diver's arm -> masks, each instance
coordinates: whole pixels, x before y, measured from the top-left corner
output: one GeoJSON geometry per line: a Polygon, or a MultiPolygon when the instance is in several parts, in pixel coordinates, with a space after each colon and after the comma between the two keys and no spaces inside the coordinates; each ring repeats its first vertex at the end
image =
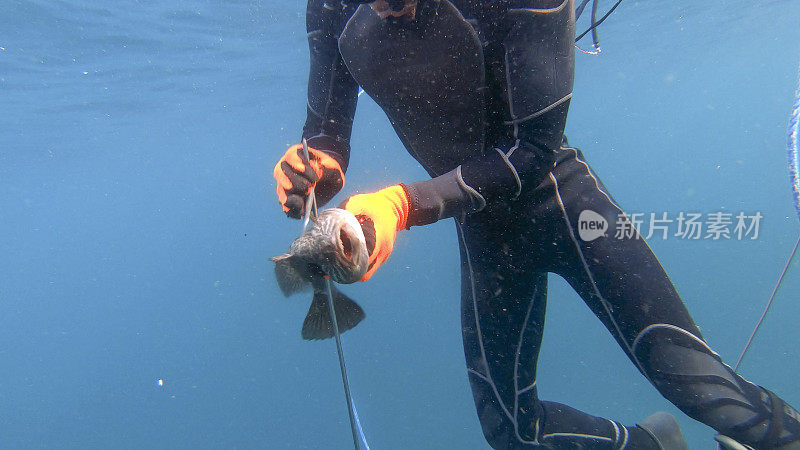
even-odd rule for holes
{"type": "Polygon", "coordinates": [[[307,27],[311,61],[308,84],[307,119],[301,136],[307,141],[308,149],[299,143],[290,147],[280,159],[273,169],[278,201],[288,217],[299,218],[303,215],[311,187],[314,187],[318,206],[322,206],[336,195],[344,185],[344,175],[349,159],[351,128],[357,100],[357,85],[343,64],[338,48],[338,37],[344,24],[352,13],[352,8],[343,7],[339,2],[319,0],[309,0],[307,8],[307,27]]]}
{"type": "Polygon", "coordinates": [[[409,212],[408,225],[426,225],[448,217],[453,217],[482,210],[486,205],[515,199],[526,189],[534,189],[553,167],[554,155],[553,150],[544,150],[520,139],[511,149],[488,149],[485,155],[469,159],[452,171],[431,179],[414,183],[406,186],[409,199],[409,212]]]}
{"type": "Polygon", "coordinates": [[[508,117],[505,123],[516,142],[506,148],[486,149],[483,155],[464,161],[457,169],[436,178],[407,186],[410,206],[408,225],[422,225],[446,218],[482,209],[484,205],[512,200],[527,190],[532,190],[542,182],[553,167],[556,149],[561,145],[572,88],[574,65],[574,25],[568,1],[561,6],[536,13],[528,11],[509,12],[498,26],[509,31],[502,37],[507,85],[505,94],[508,98],[508,117]]]}
{"type": "Polygon", "coordinates": [[[328,0],[308,0],[306,18],[310,57],[310,69],[308,83],[307,119],[303,129],[302,137],[308,140],[309,146],[322,151],[337,160],[343,171],[346,171],[349,159],[351,129],[357,101],[358,86],[343,63],[338,47],[338,36],[352,12],[352,8],[342,7],[340,2],[328,0]]]}

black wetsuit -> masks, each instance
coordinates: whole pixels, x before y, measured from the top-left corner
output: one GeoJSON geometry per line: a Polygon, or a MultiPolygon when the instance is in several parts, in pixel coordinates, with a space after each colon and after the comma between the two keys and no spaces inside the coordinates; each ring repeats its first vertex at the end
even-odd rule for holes
{"type": "Polygon", "coordinates": [[[359,84],[383,107],[407,148],[433,178],[406,186],[412,204],[408,225],[422,225],[447,217],[456,218],[462,261],[462,326],[467,367],[477,410],[486,439],[495,448],[658,448],[644,429],[593,416],[558,403],[541,400],[537,397],[536,366],[544,322],[548,272],[565,278],[604,324],[641,373],[667,398],[685,413],[727,435],[762,450],[797,443],[800,433],[797,413],[775,395],[740,378],[706,344],[656,257],[639,235],[619,240],[610,234],[588,242],[581,239],[577,230],[580,212],[591,209],[613,225],[622,212],[577,149],[567,146],[562,136],[572,89],[574,21],[573,0],[422,0],[416,22],[382,21],[364,5],[359,11],[336,0],[308,0],[307,20],[311,57],[307,120],[302,134],[312,147],[328,152],[346,168],[349,156],[349,140],[359,84]]]}

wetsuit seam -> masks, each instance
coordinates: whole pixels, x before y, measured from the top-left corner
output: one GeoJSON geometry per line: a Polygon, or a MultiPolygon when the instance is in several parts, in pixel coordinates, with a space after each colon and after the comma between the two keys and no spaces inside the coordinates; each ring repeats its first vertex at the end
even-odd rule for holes
{"type": "Polygon", "coordinates": [[[528,385],[524,388],[518,391],[517,392],[518,395],[521,395],[532,389],[536,386],[536,380],[535,380],[530,384],[528,385]]]}
{"type": "Polygon", "coordinates": [[[665,328],[678,331],[687,335],[698,342],[709,352],[713,355],[719,357],[719,355],[714,351],[701,339],[696,336],[692,333],[678,326],[671,324],[658,323],[654,324],[650,324],[638,333],[632,344],[632,349],[634,352],[641,338],[652,330],[659,328],[665,328]]]}
{"type": "Polygon", "coordinates": [[[535,8],[510,8],[507,12],[526,12],[542,14],[546,14],[557,13],[564,9],[564,8],[569,2],[569,0],[564,0],[559,6],[552,8],[537,9],[535,8]]]}
{"type": "Polygon", "coordinates": [[[475,375],[484,381],[491,384],[491,380],[481,373],[474,369],[468,368],[468,372],[473,374],[475,375]]]}
{"type": "Polygon", "coordinates": [[[625,214],[621,207],[616,204],[611,198],[609,194],[602,189],[601,189],[599,181],[592,171],[589,167],[587,162],[581,159],[576,148],[572,147],[561,147],[564,149],[571,150],[575,155],[575,160],[580,163],[584,166],[586,170],[588,175],[592,178],[598,191],[606,197],[607,199],[619,212],[625,214]]]}
{"type": "Polygon", "coordinates": [[[613,428],[614,431],[614,435],[613,442],[615,446],[618,443],[619,439],[619,429],[617,425],[613,420],[607,419],[610,422],[613,428]]]}
{"type": "Polygon", "coordinates": [[[543,435],[542,438],[545,439],[555,437],[577,437],[589,439],[593,439],[606,441],[613,442],[613,438],[603,436],[580,433],[556,432],[558,433],[551,433],[543,435]]]}
{"type": "MultiPolygon", "coordinates": [[[[499,149],[494,149],[498,152],[505,163],[511,171],[514,177],[517,187],[511,199],[514,200],[518,198],[521,193],[522,187],[522,183],[518,173],[515,167],[511,162],[508,157],[503,151],[499,149]]],[[[508,153],[514,152],[513,150],[508,153]]]]}
{"type": "Polygon", "coordinates": [[[456,169],[456,180],[459,185],[470,194],[471,200],[477,200],[478,204],[477,206],[472,206],[476,210],[472,212],[478,212],[484,209],[487,203],[485,198],[475,189],[473,188],[464,181],[462,175],[462,167],[460,164],[456,169]]]}
{"type": "Polygon", "coordinates": [[[503,122],[507,125],[517,125],[541,116],[546,113],[568,100],[570,100],[573,94],[571,92],[560,99],[541,109],[529,115],[519,119],[512,119],[512,121],[503,122]]]}
{"type": "Polygon", "coordinates": [[[503,44],[504,50],[504,60],[506,80],[507,100],[507,104],[513,127],[513,136],[515,140],[519,140],[518,135],[519,132],[518,125],[515,121],[515,117],[513,97],[513,90],[509,60],[509,52],[505,44],[503,44]]]}
{"type": "MultiPolygon", "coordinates": [[[[513,413],[514,415],[516,432],[519,437],[518,424],[518,411],[520,391],[518,389],[518,374],[519,358],[525,331],[527,327],[530,316],[538,291],[538,283],[535,287],[534,292],[529,301],[529,305],[520,332],[514,360],[513,381],[515,394],[514,397],[514,409],[513,413]]],[[[532,384],[535,385],[535,378],[532,384]]]]}
{"type": "Polygon", "coordinates": [[[336,54],[333,59],[330,69],[330,75],[328,89],[327,98],[325,106],[325,113],[323,118],[323,122],[329,120],[328,117],[329,109],[332,102],[333,88],[335,77],[335,68],[340,55],[337,49],[336,54]]]}
{"type": "Polygon", "coordinates": [[[629,441],[629,433],[628,429],[624,425],[620,424],[624,433],[624,438],[619,450],[625,450],[629,441]]]}
{"type": "Polygon", "coordinates": [[[468,373],[470,373],[474,375],[480,379],[485,382],[491,387],[496,399],[497,399],[498,403],[509,420],[514,428],[516,436],[520,442],[526,443],[530,442],[522,440],[518,433],[516,432],[517,426],[517,422],[511,415],[508,411],[499,395],[499,393],[496,389],[495,385],[492,379],[487,376],[482,374],[476,370],[469,368],[467,368],[468,373]]]}
{"type": "Polygon", "coordinates": [[[320,123],[321,122],[325,120],[324,116],[317,111],[313,107],[311,104],[311,102],[309,98],[307,101],[307,106],[310,111],[320,119],[320,123]]]}

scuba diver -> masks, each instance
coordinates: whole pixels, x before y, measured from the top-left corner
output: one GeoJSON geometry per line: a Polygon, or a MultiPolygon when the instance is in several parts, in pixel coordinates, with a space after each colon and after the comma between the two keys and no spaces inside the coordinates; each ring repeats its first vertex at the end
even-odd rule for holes
{"type": "Polygon", "coordinates": [[[300,144],[290,147],[274,168],[279,202],[289,217],[300,218],[312,185],[321,205],[342,189],[349,158],[351,129],[360,87],[382,107],[407,150],[432,178],[347,198],[341,205],[358,217],[367,238],[370,254],[366,281],[389,258],[398,231],[454,217],[461,253],[462,333],[468,374],[483,434],[492,448],[687,449],[677,421],[668,413],[657,413],[634,426],[590,415],[563,404],[539,399],[535,371],[544,325],[548,272],[564,277],[607,328],[634,365],[661,394],[689,416],[716,429],[719,443],[731,449],[800,449],[800,415],[775,394],[740,377],[707,345],[658,260],[640,235],[583,239],[578,226],[582,212],[590,211],[612,224],[628,220],[577,148],[569,146],[563,134],[573,87],[575,0],[308,0],[306,20],[311,57],[306,121],[302,133],[311,156],[306,161],[300,144]]]}

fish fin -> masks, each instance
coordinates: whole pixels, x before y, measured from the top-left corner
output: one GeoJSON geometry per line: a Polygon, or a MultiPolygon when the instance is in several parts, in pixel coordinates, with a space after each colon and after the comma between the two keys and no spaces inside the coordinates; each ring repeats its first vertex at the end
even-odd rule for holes
{"type": "Polygon", "coordinates": [[[332,291],[334,298],[334,305],[337,316],[337,324],[341,334],[353,328],[365,318],[365,314],[363,310],[356,302],[345,295],[332,286],[332,291]]]}
{"type": "MultiPolygon", "coordinates": [[[[314,340],[325,339],[333,337],[333,327],[327,302],[327,294],[324,292],[316,292],[314,296],[307,315],[304,321],[301,334],[303,339],[308,340],[314,340]]],[[[355,302],[334,288],[332,288],[334,300],[334,306],[337,316],[337,323],[341,334],[356,326],[365,316],[363,309],[355,302]]]]}
{"type": "Polygon", "coordinates": [[[270,261],[277,262],[287,259],[292,257],[292,255],[288,253],[286,253],[272,257],[269,258],[270,261]]]}
{"type": "Polygon", "coordinates": [[[289,254],[283,254],[269,259],[276,263],[274,271],[279,286],[284,295],[287,297],[295,293],[300,292],[308,288],[310,284],[296,266],[293,256],[289,254]]]}

